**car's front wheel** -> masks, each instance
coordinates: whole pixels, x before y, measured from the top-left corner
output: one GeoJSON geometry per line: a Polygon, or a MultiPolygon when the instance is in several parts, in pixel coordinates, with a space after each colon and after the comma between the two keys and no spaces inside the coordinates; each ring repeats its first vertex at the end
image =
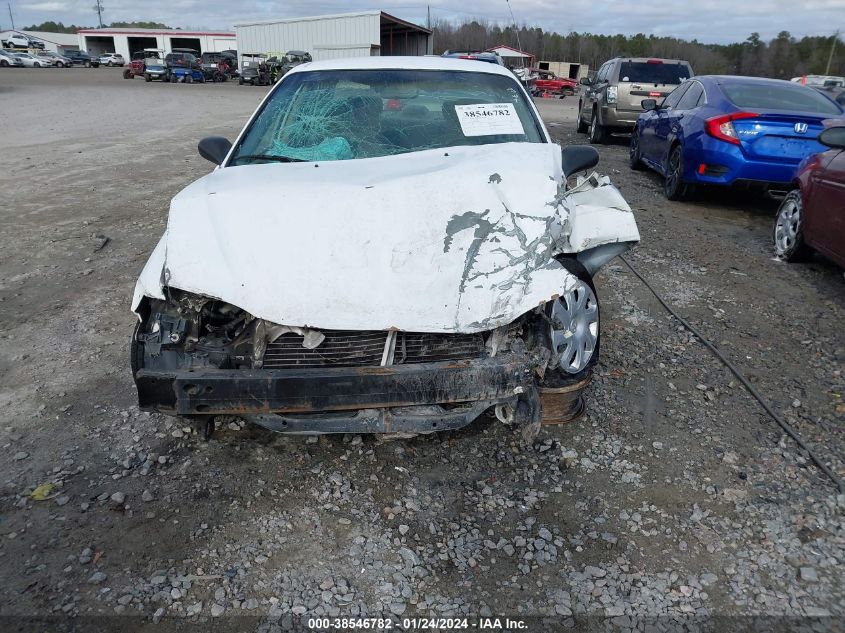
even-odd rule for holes
{"type": "Polygon", "coordinates": [[[574,278],[574,283],[551,303],[548,313],[550,320],[552,348],[557,357],[560,370],[570,376],[581,374],[591,366],[598,357],[600,329],[599,305],[592,279],[585,273],[574,278]]]}
{"type": "Polygon", "coordinates": [[[794,262],[806,259],[811,253],[810,247],[806,245],[803,235],[803,207],[800,189],[796,190],[790,192],[782,201],[777,214],[777,218],[774,229],[774,241],[776,254],[779,258],[789,262],[794,262]]]}

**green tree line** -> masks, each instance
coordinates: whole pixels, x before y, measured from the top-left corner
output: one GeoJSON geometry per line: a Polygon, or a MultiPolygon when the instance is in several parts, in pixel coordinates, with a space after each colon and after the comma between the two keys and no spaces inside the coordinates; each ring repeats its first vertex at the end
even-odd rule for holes
{"type": "Polygon", "coordinates": [[[439,53],[449,49],[484,49],[503,44],[537,55],[537,60],[574,62],[588,64],[591,69],[596,69],[605,61],[618,55],[645,57],[679,58],[689,61],[697,74],[732,74],[762,76],[787,79],[804,74],[825,74],[832,47],[835,43],[829,74],[845,76],[845,46],[839,36],[806,36],[796,40],[788,31],[782,31],[773,39],[767,42],[754,32],[743,42],[724,45],[708,44],[671,37],[661,37],[640,33],[630,36],[570,32],[564,35],[534,27],[503,27],[495,23],[477,19],[461,22],[438,20],[433,24],[435,52],[439,53]]]}
{"type": "MultiPolygon", "coordinates": [[[[65,25],[61,22],[50,21],[46,21],[40,24],[23,27],[24,31],[38,31],[45,32],[74,34],[81,29],[88,29],[97,28],[94,26],[89,26],[65,25]]],[[[123,22],[119,21],[106,25],[106,27],[113,28],[138,28],[161,29],[169,29],[172,28],[162,23],[149,21],[123,22]]]]}

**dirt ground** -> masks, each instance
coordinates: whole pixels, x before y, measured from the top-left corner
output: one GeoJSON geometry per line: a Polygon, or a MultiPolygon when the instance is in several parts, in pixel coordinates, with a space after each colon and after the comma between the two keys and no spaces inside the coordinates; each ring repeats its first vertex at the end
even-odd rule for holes
{"type": "MultiPolygon", "coordinates": [[[[33,617],[78,616],[96,631],[117,614],[120,627],[157,622],[159,629],[227,621],[239,630],[279,630],[314,617],[389,617],[398,629],[404,617],[467,617],[469,629],[495,617],[523,620],[530,631],[598,625],[621,629],[668,628],[731,630],[768,618],[771,628],[814,616],[823,630],[835,630],[845,615],[845,499],[712,355],[664,310],[619,259],[610,263],[596,279],[602,306],[602,358],[589,391],[588,414],[575,424],[544,428],[534,447],[521,444],[519,433],[486,416],[462,431],[386,443],[367,436],[286,437],[228,420],[208,444],[177,420],[138,411],[129,368],[128,341],[134,321],[128,306],[136,277],[165,226],[169,198],[212,167],[195,153],[197,139],[215,133],[233,138],[266,90],[233,84],[175,85],[122,80],[118,68],[0,71],[0,191],[0,447],[0,620],[23,627],[33,617]],[[31,496],[41,484],[51,484],[40,502],[31,496]]],[[[772,258],[771,232],[776,202],[737,192],[703,192],[687,204],[665,201],[657,174],[628,170],[626,137],[602,146],[599,171],[609,175],[635,211],[643,240],[629,258],[654,286],[737,365],[834,470],[845,478],[845,283],[842,271],[823,259],[789,266],[772,258]]],[[[577,97],[539,103],[553,135],[563,144],[587,142],[573,130],[577,97]]]]}

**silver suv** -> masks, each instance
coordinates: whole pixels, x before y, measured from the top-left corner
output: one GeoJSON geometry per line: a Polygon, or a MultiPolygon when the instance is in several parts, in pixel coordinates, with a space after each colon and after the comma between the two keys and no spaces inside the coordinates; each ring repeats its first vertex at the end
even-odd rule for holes
{"type": "Polygon", "coordinates": [[[643,99],[656,99],[659,105],[665,97],[681,83],[694,75],[688,61],[673,59],[645,58],[628,58],[618,57],[604,63],[593,77],[586,77],[579,80],[582,85],[576,130],[581,133],[588,133],[590,142],[596,144],[603,143],[610,132],[629,132],[634,126],[639,115],[643,110],[641,104],[643,99]]]}

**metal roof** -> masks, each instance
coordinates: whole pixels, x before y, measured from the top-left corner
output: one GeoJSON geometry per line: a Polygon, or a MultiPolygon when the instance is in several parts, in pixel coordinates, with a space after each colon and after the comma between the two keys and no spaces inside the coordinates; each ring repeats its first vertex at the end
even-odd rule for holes
{"type": "Polygon", "coordinates": [[[85,29],[78,30],[78,34],[89,35],[149,35],[167,35],[180,37],[183,36],[202,36],[235,37],[235,32],[205,31],[189,31],[177,29],[157,29],[125,28],[85,29]]]}
{"type": "Polygon", "coordinates": [[[326,20],[342,19],[349,18],[369,16],[380,16],[383,21],[392,22],[399,25],[404,26],[412,30],[417,30],[431,35],[431,30],[393,16],[381,10],[371,10],[367,11],[300,17],[264,20],[258,21],[242,22],[232,25],[236,28],[250,26],[280,24],[326,20]]]}

